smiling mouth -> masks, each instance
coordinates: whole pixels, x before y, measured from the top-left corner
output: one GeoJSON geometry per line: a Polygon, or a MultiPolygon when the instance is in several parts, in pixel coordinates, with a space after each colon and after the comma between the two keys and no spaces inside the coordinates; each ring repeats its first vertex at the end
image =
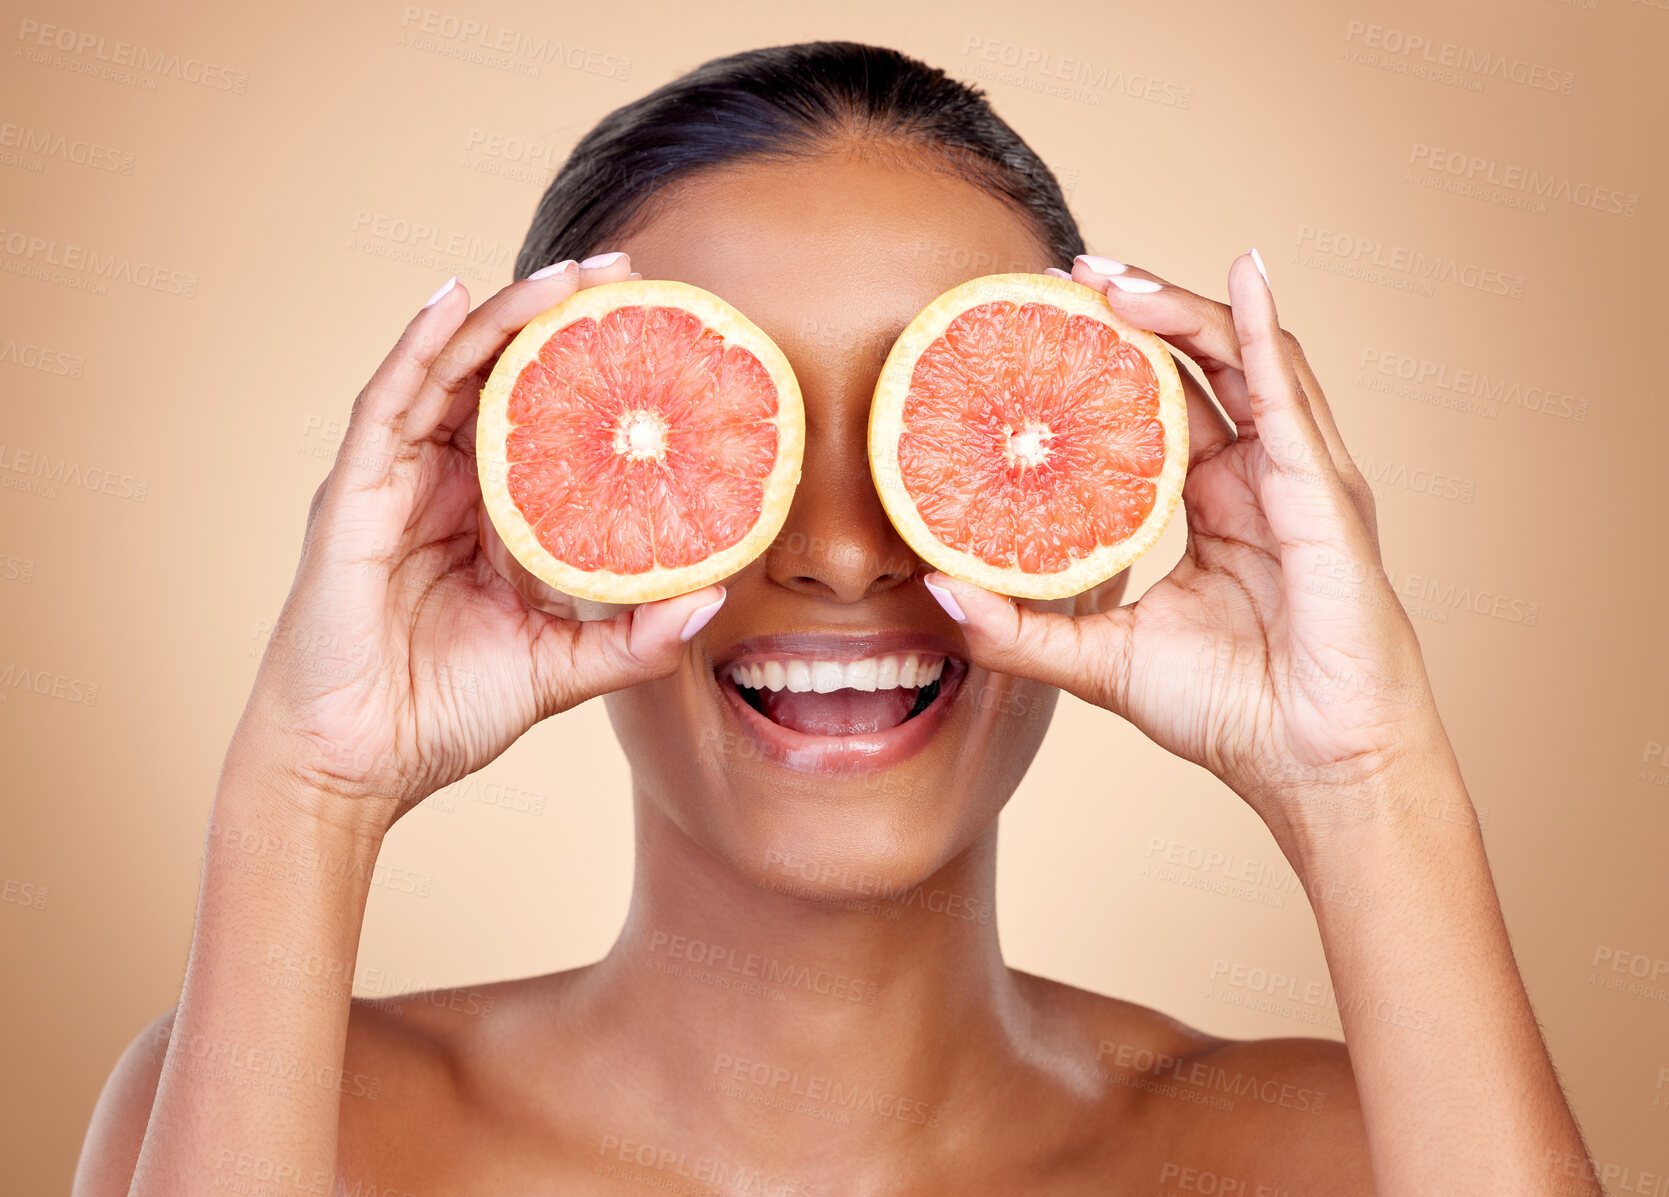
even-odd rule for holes
{"type": "Polygon", "coordinates": [[[967,667],[961,660],[936,652],[899,652],[849,659],[790,656],[752,656],[719,666],[715,671],[721,684],[736,693],[744,704],[774,725],[802,735],[824,737],[862,736],[888,732],[923,716],[938,702],[947,700],[967,667]]]}

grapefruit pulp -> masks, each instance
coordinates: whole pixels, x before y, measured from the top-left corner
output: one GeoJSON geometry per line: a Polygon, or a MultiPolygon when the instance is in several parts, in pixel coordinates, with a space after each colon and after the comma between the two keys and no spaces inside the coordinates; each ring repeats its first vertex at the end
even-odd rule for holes
{"type": "Polygon", "coordinates": [[[514,561],[563,596],[629,605],[694,591],[738,571],[761,553],[780,531],[801,471],[805,419],[799,387],[785,356],[765,333],[724,300],[693,285],[667,280],[635,280],[586,287],[529,322],[500,356],[480,396],[476,450],[484,507],[514,561]]]}
{"type": "Polygon", "coordinates": [[[1161,339],[1118,318],[1099,291],[1039,273],[978,277],[943,294],[914,318],[893,346],[876,384],[869,425],[870,469],[890,520],[915,553],[945,573],[992,591],[1023,598],[1054,599],[1082,592],[1119,572],[1156,543],[1180,500],[1188,456],[1186,403],[1175,363],[1161,339]]]}

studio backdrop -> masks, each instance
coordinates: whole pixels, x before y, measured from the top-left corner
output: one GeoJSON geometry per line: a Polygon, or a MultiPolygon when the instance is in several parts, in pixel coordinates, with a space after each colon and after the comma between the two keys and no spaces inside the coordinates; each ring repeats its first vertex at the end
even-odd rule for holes
{"type": "MultiPolygon", "coordinates": [[[[0,1191],[65,1193],[94,1101],[123,1045],[177,999],[192,924],[206,821],[220,763],[294,571],[309,500],[336,455],[353,398],[423,298],[456,273],[478,303],[507,282],[536,202],[577,138],[604,114],[708,58],[754,46],[836,37],[891,45],[976,84],[1054,169],[1092,249],[1221,299],[1228,262],[1254,243],[1376,498],[1392,585],[1412,618],[1475,804],[1529,994],[1602,1173],[1618,1192],[1649,1192],[1669,1170],[1669,631],[1665,631],[1665,278],[1669,263],[1669,5],[1663,0],[1131,3],[549,4],[523,0],[427,0],[271,6],[28,2],[4,19],[0,84],[0,821],[0,1191]]],[[[1206,772],[1173,758],[1111,715],[1064,698],[1041,754],[1003,818],[998,903],[946,915],[999,921],[1013,966],[1155,1007],[1223,1037],[1342,1036],[1310,902],[1372,900],[1372,894],[1306,894],[1254,813],[1206,772]]],[[[436,794],[394,829],[378,863],[354,989],[376,997],[570,968],[601,956],[621,924],[631,878],[629,777],[596,701],[538,726],[492,766],[436,794]]],[[[979,274],[1007,267],[980,245],[929,245],[921,257],[979,274]]],[[[1132,599],[1178,559],[1181,520],[1132,572],[1132,599]]]]}

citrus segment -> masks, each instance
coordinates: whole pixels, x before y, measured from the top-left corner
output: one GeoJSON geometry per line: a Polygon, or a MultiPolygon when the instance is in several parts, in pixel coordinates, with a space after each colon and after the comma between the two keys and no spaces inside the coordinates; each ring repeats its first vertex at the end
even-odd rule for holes
{"type": "Polygon", "coordinates": [[[877,383],[870,424],[871,468],[888,514],[915,551],[940,570],[1001,593],[1032,598],[1058,598],[1084,590],[1117,573],[1157,541],[1180,496],[1188,456],[1185,405],[1175,364],[1159,339],[1118,319],[1099,292],[1045,275],[1010,274],[976,279],[944,294],[911,322],[894,346],[877,383]]]}
{"type": "Polygon", "coordinates": [[[637,280],[583,289],[529,323],[502,354],[482,392],[476,449],[483,499],[495,528],[516,561],[545,583],[566,595],[616,603],[636,603],[698,589],[735,572],[758,555],[779,531],[800,472],[805,424],[799,389],[786,359],[764,333],[718,297],[682,282],[637,280]]]}

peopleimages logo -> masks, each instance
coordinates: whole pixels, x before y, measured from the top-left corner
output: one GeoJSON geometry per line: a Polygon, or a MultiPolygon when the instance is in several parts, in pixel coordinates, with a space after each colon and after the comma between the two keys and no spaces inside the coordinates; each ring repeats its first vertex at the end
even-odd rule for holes
{"type": "Polygon", "coordinates": [[[147,501],[149,480],[116,471],[88,465],[67,457],[54,457],[49,453],[0,444],[0,488],[38,494],[56,499],[59,486],[140,502],[147,501]]]}
{"type": "Polygon", "coordinates": [[[1568,176],[1546,173],[1516,164],[1504,164],[1496,159],[1431,145],[1417,141],[1412,143],[1408,161],[1412,167],[1431,172],[1443,181],[1447,190],[1482,198],[1491,198],[1485,188],[1492,188],[1540,205],[1538,211],[1546,211],[1545,201],[1563,202],[1574,206],[1633,219],[1638,214],[1639,196],[1633,193],[1573,180],[1568,176]]]}
{"type": "Polygon", "coordinates": [[[1097,1064],[1117,1082],[1231,1111],[1237,1097],[1305,1112],[1319,1112],[1325,1103],[1325,1093],[1265,1075],[1228,1070],[1210,1062],[1171,1055],[1138,1045],[1102,1040],[1097,1048],[1097,1064]]]}
{"type": "Polygon", "coordinates": [[[122,40],[112,41],[98,34],[24,18],[20,22],[16,40],[21,44],[14,56],[44,65],[74,69],[77,73],[101,75],[117,82],[132,83],[141,78],[119,68],[130,68],[142,74],[146,90],[155,90],[154,76],[242,95],[248,87],[249,73],[173,52],[158,50],[122,40]],[[76,57],[92,61],[73,65],[69,60],[76,57]],[[52,58],[50,51],[56,51],[62,58],[52,58]]]}
{"type": "Polygon", "coordinates": [[[820,967],[780,959],[763,953],[742,951],[735,948],[657,929],[651,933],[649,953],[654,956],[664,951],[667,958],[761,982],[767,985],[798,989],[855,1003],[874,1004],[878,996],[880,985],[820,967]]]}
{"type": "Polygon", "coordinates": [[[744,1084],[784,1096],[798,1098],[843,1113],[863,1113],[874,1117],[936,1128],[942,1119],[942,1108],[934,1104],[871,1086],[849,1084],[835,1078],[721,1052],[715,1056],[713,1074],[716,1079],[744,1084]]]}
{"type": "Polygon", "coordinates": [[[61,133],[0,121],[0,148],[17,151],[21,155],[46,159],[54,159],[102,172],[130,175],[134,168],[135,154],[81,138],[71,138],[61,133]]]}
{"type": "Polygon", "coordinates": [[[1356,59],[1377,65],[1397,62],[1409,68],[1406,73],[1418,76],[1450,70],[1473,76],[1476,83],[1492,78],[1533,89],[1571,95],[1575,78],[1572,72],[1504,54],[1481,51],[1476,48],[1359,20],[1349,20],[1345,37],[1347,58],[1353,48],[1368,51],[1370,55],[1356,59]]]}
{"type": "Polygon", "coordinates": [[[198,275],[168,268],[151,262],[137,261],[125,254],[104,254],[92,247],[13,229],[0,229],[0,254],[9,260],[4,264],[8,272],[46,279],[57,273],[49,268],[92,277],[83,282],[123,282],[143,289],[195,298],[199,283],[198,275]]]}
{"type": "Polygon", "coordinates": [[[1517,299],[1524,297],[1525,279],[1521,276],[1442,254],[1387,243],[1379,239],[1301,223],[1296,236],[1298,264],[1426,295],[1434,294],[1436,283],[1448,283],[1470,290],[1517,299]]]}
{"type": "Polygon", "coordinates": [[[1364,345],[1359,356],[1357,385],[1388,392],[1402,383],[1409,397],[1429,399],[1443,406],[1455,406],[1494,418],[1498,409],[1495,405],[1582,423],[1589,419],[1589,400],[1544,385],[1526,385],[1519,380],[1477,369],[1457,366],[1393,348],[1364,345]],[[1460,403],[1444,402],[1443,395],[1460,397],[1460,403]]]}
{"type": "Polygon", "coordinates": [[[964,36],[963,57],[975,57],[990,66],[973,66],[970,72],[979,78],[1098,105],[1105,93],[1115,92],[1165,107],[1188,109],[1194,88],[1140,71],[1133,71],[1074,55],[1062,55],[1050,50],[971,32],[964,36]]]}
{"type": "Polygon", "coordinates": [[[505,27],[471,17],[408,5],[403,10],[398,45],[537,78],[543,66],[557,66],[624,82],[630,78],[633,60],[594,47],[562,41],[547,34],[505,27]]]}

